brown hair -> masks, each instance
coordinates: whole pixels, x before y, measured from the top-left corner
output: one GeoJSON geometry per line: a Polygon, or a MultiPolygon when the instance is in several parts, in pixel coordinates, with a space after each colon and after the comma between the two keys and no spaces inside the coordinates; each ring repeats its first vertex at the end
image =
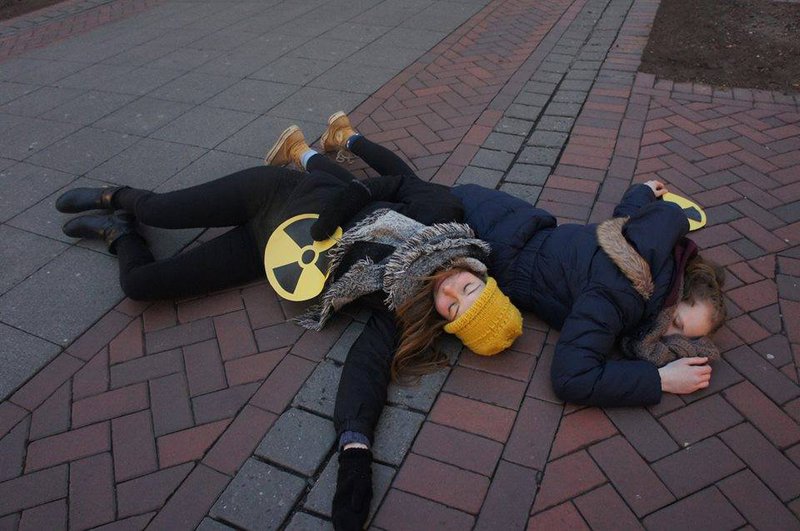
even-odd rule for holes
{"type": "Polygon", "coordinates": [[[392,362],[391,371],[392,379],[396,381],[414,382],[422,376],[446,365],[448,356],[437,349],[434,341],[442,334],[446,322],[436,311],[433,299],[433,288],[437,281],[452,274],[453,268],[439,271],[428,277],[423,278],[420,283],[420,289],[407,301],[395,311],[401,328],[400,342],[392,362]]]}
{"type": "Polygon", "coordinates": [[[712,323],[712,333],[721,327],[727,316],[727,311],[722,290],[725,278],[725,269],[714,262],[702,258],[699,254],[688,262],[685,272],[682,300],[692,302],[704,301],[709,303],[713,308],[712,323]]]}

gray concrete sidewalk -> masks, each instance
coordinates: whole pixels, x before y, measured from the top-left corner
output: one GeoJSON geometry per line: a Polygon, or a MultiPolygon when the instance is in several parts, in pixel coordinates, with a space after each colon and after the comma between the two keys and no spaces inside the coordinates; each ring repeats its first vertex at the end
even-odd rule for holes
{"type": "MultiPolygon", "coordinates": [[[[59,228],[69,216],[58,214],[52,205],[60,193],[72,187],[124,184],[161,191],[190,186],[260,163],[265,149],[289,123],[298,123],[311,139],[319,137],[328,114],[339,109],[351,110],[486,4],[486,0],[287,0],[266,2],[169,1],[139,14],[0,63],[0,358],[0,399],[4,398],[121,300],[116,261],[96,242],[76,242],[64,236],[59,228]]],[[[199,236],[200,230],[159,232],[154,252],[158,257],[173,254],[199,236]]],[[[4,32],[13,32],[13,24],[4,24],[4,32]]]]}

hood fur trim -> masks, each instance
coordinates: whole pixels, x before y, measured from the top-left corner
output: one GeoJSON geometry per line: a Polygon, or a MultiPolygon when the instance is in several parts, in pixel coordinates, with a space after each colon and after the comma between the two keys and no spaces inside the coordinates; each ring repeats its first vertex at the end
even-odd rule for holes
{"type": "Polygon", "coordinates": [[[626,239],[622,233],[622,229],[629,218],[624,217],[610,219],[599,224],[597,228],[597,234],[598,244],[631,283],[636,291],[647,301],[654,293],[654,284],[649,265],[626,239]]]}

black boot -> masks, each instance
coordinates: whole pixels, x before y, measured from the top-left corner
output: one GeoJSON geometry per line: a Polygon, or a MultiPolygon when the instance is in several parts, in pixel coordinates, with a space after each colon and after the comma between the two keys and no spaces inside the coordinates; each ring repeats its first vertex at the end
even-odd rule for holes
{"type": "Polygon", "coordinates": [[[102,187],[100,188],[76,188],[63,193],[57,200],[55,205],[57,210],[64,213],[75,213],[98,209],[114,210],[112,203],[113,196],[118,191],[127,187],[102,187]]]}
{"type": "Polygon", "coordinates": [[[128,234],[135,234],[134,219],[131,214],[123,213],[119,214],[100,214],[79,216],[72,219],[63,225],[62,230],[66,235],[74,238],[101,239],[105,241],[111,254],[116,254],[115,243],[121,237],[128,234]]]}

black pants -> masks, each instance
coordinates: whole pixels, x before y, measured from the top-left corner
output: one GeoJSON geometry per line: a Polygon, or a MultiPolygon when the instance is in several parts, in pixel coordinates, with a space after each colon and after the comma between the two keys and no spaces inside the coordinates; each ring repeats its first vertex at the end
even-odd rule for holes
{"type": "MultiPolygon", "coordinates": [[[[114,197],[114,207],[133,213],[140,223],[155,227],[173,229],[220,227],[235,226],[230,231],[167,259],[156,261],[142,237],[134,234],[121,237],[116,244],[120,270],[120,283],[126,295],[136,300],[154,300],[190,297],[251,282],[265,276],[262,252],[246,224],[273,198],[287,197],[300,178],[300,174],[288,174],[285,170],[267,166],[262,166],[239,171],[207,183],[167,193],[158,193],[130,188],[120,190],[114,197]]],[[[404,161],[390,151],[361,137],[352,143],[351,150],[382,175],[414,174],[404,161]]],[[[315,155],[308,160],[307,171],[325,173],[348,183],[355,178],[352,174],[323,155],[315,155]]]]}

